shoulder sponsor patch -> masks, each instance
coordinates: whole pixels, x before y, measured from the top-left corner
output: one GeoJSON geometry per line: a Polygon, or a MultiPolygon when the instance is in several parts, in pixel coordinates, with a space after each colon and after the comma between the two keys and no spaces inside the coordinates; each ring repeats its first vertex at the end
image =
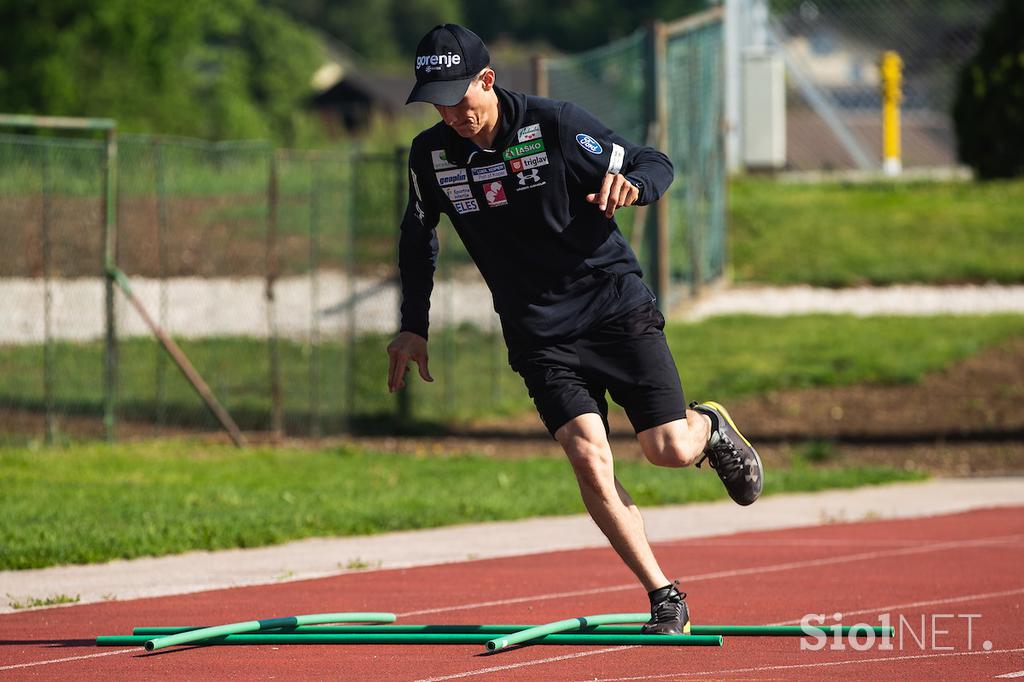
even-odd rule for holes
{"type": "Polygon", "coordinates": [[[459,214],[463,214],[480,211],[477,199],[466,199],[468,200],[456,201],[452,203],[459,214]]]}
{"type": "Polygon", "coordinates": [[[434,170],[442,170],[455,168],[456,167],[447,160],[445,150],[441,149],[442,150],[431,150],[431,156],[434,170]]]}
{"type": "Polygon", "coordinates": [[[513,172],[519,172],[525,169],[536,168],[541,166],[548,165],[549,161],[545,151],[540,153],[512,160],[509,163],[513,172]]]}
{"type": "Polygon", "coordinates": [[[459,169],[438,172],[435,174],[437,179],[438,184],[442,187],[458,184],[465,183],[468,181],[466,169],[459,169]]]}
{"type": "Polygon", "coordinates": [[[507,161],[516,158],[538,153],[545,150],[543,139],[537,139],[511,146],[504,151],[503,158],[507,161]]]}
{"type": "Polygon", "coordinates": [[[506,176],[507,172],[504,163],[498,163],[492,165],[471,169],[471,174],[473,181],[478,182],[495,179],[506,176]]]}
{"type": "Polygon", "coordinates": [[[536,139],[541,137],[540,124],[532,124],[518,130],[517,135],[518,140],[520,143],[536,139]]]}
{"type": "Polygon", "coordinates": [[[490,207],[495,207],[507,205],[508,201],[501,181],[488,182],[483,185],[486,201],[490,207]]]}
{"type": "Polygon", "coordinates": [[[465,184],[442,188],[450,200],[455,201],[459,200],[472,199],[473,195],[469,185],[465,184]]]}
{"type": "Polygon", "coordinates": [[[603,151],[601,144],[594,138],[588,134],[582,133],[578,133],[575,138],[577,142],[582,148],[591,153],[597,155],[601,154],[603,151]]]}

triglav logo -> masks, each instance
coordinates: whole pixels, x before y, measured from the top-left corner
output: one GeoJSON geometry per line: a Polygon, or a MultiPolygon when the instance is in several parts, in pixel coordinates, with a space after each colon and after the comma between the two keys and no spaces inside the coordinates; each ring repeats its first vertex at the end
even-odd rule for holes
{"type": "Polygon", "coordinates": [[[426,73],[436,70],[441,70],[442,66],[446,68],[460,64],[462,60],[461,55],[449,52],[446,54],[418,55],[416,59],[416,71],[424,67],[426,73]]]}

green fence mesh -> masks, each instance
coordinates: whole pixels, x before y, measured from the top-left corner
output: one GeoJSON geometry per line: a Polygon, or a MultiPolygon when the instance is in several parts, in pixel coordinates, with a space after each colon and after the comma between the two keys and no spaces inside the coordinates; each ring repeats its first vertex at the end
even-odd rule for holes
{"type": "Polygon", "coordinates": [[[607,125],[634,142],[655,145],[657,133],[664,128],[665,150],[675,165],[676,181],[664,200],[668,206],[667,238],[663,244],[652,240],[650,233],[658,231],[653,214],[620,221],[620,227],[636,250],[648,277],[656,273],[657,250],[668,251],[668,292],[662,292],[662,305],[670,305],[698,285],[722,276],[725,263],[725,171],[722,144],[723,107],[722,24],[720,11],[715,10],[692,21],[667,27],[664,48],[659,48],[654,30],[644,29],[606,46],[580,54],[544,61],[549,96],[576,102],[592,112],[607,125]],[[659,120],[657,100],[665,101],[664,120],[659,120]],[[638,233],[641,227],[649,233],[644,239],[638,233]]]}
{"type": "Polygon", "coordinates": [[[668,117],[668,154],[676,166],[676,189],[669,201],[669,226],[670,274],[673,283],[697,284],[706,282],[722,276],[725,263],[725,163],[722,140],[723,112],[723,51],[721,22],[716,22],[691,30],[667,36],[665,70],[668,117]]]}
{"type": "MultiPolygon", "coordinates": [[[[412,380],[413,389],[401,399],[386,393],[386,344],[398,327],[397,228],[407,200],[406,148],[386,152],[276,150],[263,141],[210,143],[200,140],[124,134],[118,138],[117,263],[150,316],[174,338],[242,430],[304,436],[430,428],[423,424],[524,409],[530,405],[520,380],[508,368],[489,294],[449,223],[438,227],[444,244],[433,297],[432,386],[412,380]]],[[[0,250],[0,431],[8,438],[99,438],[105,435],[104,192],[104,140],[0,134],[0,224],[6,249],[0,250]]],[[[116,294],[116,419],[118,436],[149,436],[218,431],[219,424],[121,293],[116,294]]]]}
{"type": "MultiPolygon", "coordinates": [[[[438,229],[442,248],[431,306],[431,386],[412,378],[410,391],[398,397],[386,393],[386,343],[398,327],[397,228],[407,200],[406,149],[383,153],[274,150],[266,141],[212,142],[141,135],[121,135],[118,140],[116,215],[118,220],[116,261],[152,318],[175,338],[217,397],[244,430],[314,436],[351,431],[389,431],[530,409],[523,383],[507,366],[504,347],[489,293],[450,224],[444,219],[438,229]]],[[[164,435],[218,430],[218,424],[121,293],[116,296],[116,344],[106,345],[104,291],[105,141],[49,131],[44,135],[0,135],[0,306],[0,432],[7,438],[103,437],[106,398],[116,395],[118,432],[125,435],[164,435]],[[104,357],[116,347],[116,390],[105,391],[104,357]]],[[[666,198],[668,223],[658,230],[657,211],[637,212],[621,225],[650,273],[660,250],[669,256],[669,291],[662,293],[663,305],[697,284],[721,276],[725,261],[725,180],[722,150],[722,27],[719,15],[666,30],[664,42],[644,30],[592,52],[548,62],[547,80],[553,96],[578,102],[627,138],[650,144],[660,137],[676,168],[676,182],[666,198]],[[657,119],[657,101],[664,102],[664,120],[657,119]]]]}

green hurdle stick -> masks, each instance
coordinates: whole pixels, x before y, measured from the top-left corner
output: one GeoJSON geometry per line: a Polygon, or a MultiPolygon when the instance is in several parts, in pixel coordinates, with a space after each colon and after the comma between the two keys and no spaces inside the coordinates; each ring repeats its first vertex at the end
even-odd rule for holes
{"type": "MultiPolygon", "coordinates": [[[[452,624],[448,625],[361,625],[315,626],[290,628],[285,631],[266,631],[266,634],[321,635],[330,634],[509,634],[536,627],[536,625],[518,624],[479,625],[469,624],[452,624]]],[[[735,637],[793,637],[812,636],[799,626],[725,625],[692,625],[690,635],[715,635],[735,637]]],[[[641,626],[589,625],[575,630],[567,630],[564,634],[640,635],[641,626]]],[[[167,635],[199,629],[205,626],[134,627],[133,635],[167,635]]],[[[849,636],[855,627],[858,634],[872,633],[877,636],[894,636],[894,627],[857,625],[859,626],[841,626],[841,636],[849,636]]],[[[825,636],[833,636],[833,626],[821,626],[825,636]]]]}
{"type": "MultiPolygon", "coordinates": [[[[441,644],[486,644],[494,635],[486,633],[401,633],[379,634],[267,634],[240,634],[224,635],[196,640],[190,643],[202,646],[213,645],[263,645],[320,644],[377,645],[392,644],[398,645],[441,644]]],[[[665,646],[722,646],[721,636],[663,635],[551,634],[533,638],[523,644],[566,645],[626,645],[665,646]]],[[[97,636],[96,641],[97,646],[135,646],[151,642],[148,635],[130,636],[97,636]]]]}
{"type": "MultiPolygon", "coordinates": [[[[487,651],[497,651],[516,644],[526,643],[541,636],[562,633],[571,630],[576,630],[591,625],[615,624],[645,622],[649,619],[649,614],[637,614],[605,614],[567,619],[533,627],[490,640],[486,642],[487,651]]],[[[589,637],[601,637],[601,635],[585,635],[589,637]]]]}
{"type": "Polygon", "coordinates": [[[175,645],[192,643],[215,637],[265,630],[328,623],[351,622],[367,622],[392,623],[397,619],[393,613],[381,613],[338,613],[312,614],[270,619],[240,622],[198,629],[148,640],[143,645],[148,652],[175,645]]]}

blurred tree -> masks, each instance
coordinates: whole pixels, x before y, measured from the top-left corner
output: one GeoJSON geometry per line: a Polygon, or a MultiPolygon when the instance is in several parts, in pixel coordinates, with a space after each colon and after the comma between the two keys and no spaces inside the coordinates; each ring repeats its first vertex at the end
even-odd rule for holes
{"type": "Polygon", "coordinates": [[[286,143],[295,143],[300,130],[309,130],[300,121],[312,74],[319,64],[319,46],[311,33],[277,9],[264,7],[258,0],[176,0],[48,0],[37,3],[0,0],[0,110],[22,113],[116,117],[123,129],[215,137],[272,136],[286,143]]]}
{"type": "Polygon", "coordinates": [[[1024,3],[1019,0],[1004,0],[1002,7],[993,16],[982,36],[981,45],[976,55],[963,66],[953,115],[960,159],[974,168],[981,178],[1010,177],[1024,175],[1024,3]]]}

